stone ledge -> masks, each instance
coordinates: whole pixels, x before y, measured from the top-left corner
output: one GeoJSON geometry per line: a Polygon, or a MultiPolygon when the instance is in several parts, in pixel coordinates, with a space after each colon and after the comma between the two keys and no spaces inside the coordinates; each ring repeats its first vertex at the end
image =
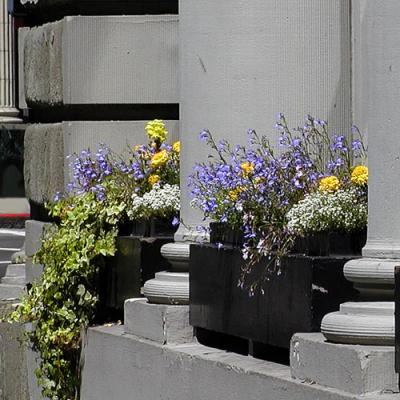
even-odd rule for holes
{"type": "Polygon", "coordinates": [[[399,378],[394,369],[394,347],[386,346],[368,346],[336,344],[327,342],[321,333],[304,334],[295,334],[292,339],[290,355],[292,376],[303,381],[314,382],[318,384],[343,390],[359,395],[375,392],[393,391],[399,393],[399,378]]]}
{"type": "Polygon", "coordinates": [[[196,343],[176,345],[163,345],[126,334],[121,326],[99,327],[89,329],[87,341],[84,350],[85,368],[84,366],[81,396],[82,400],[112,399],[117,400],[165,400],[169,399],[180,400],[313,400],[397,400],[399,395],[381,394],[358,396],[315,384],[302,383],[291,377],[289,367],[234,354],[206,347],[196,343]]]}
{"type": "Polygon", "coordinates": [[[24,41],[24,82],[26,102],[30,106],[49,104],[174,104],[179,103],[178,86],[178,17],[174,15],[147,15],[145,16],[96,16],[88,17],[82,16],[66,17],[60,21],[33,28],[28,32],[20,36],[24,41]]]}
{"type": "Polygon", "coordinates": [[[125,332],[131,334],[163,344],[172,343],[185,343],[193,341],[193,329],[189,324],[189,306],[177,306],[157,304],[149,304],[146,299],[138,298],[136,299],[130,299],[126,300],[124,310],[125,315],[124,320],[124,326],[125,332]]]}
{"type": "MultiPolygon", "coordinates": [[[[136,144],[147,143],[144,127],[148,121],[73,121],[53,124],[38,124],[32,125],[26,130],[25,139],[25,157],[24,170],[26,197],[40,204],[47,200],[51,200],[57,191],[62,191],[70,179],[69,165],[66,156],[73,153],[78,153],[82,150],[89,148],[94,152],[98,147],[99,143],[104,143],[117,153],[123,153],[128,147],[136,144]]],[[[169,142],[178,140],[178,121],[165,121],[169,134],[169,142]]],[[[27,248],[27,256],[31,255],[27,248]]]]}

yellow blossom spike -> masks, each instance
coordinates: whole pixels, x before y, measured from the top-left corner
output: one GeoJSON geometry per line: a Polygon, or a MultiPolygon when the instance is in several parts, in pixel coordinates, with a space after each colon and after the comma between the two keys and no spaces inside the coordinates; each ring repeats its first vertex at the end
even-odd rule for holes
{"type": "Polygon", "coordinates": [[[152,141],[160,143],[158,144],[165,142],[166,138],[167,138],[168,132],[163,121],[158,119],[154,119],[154,120],[148,122],[145,128],[147,134],[151,142],[152,141]]]}

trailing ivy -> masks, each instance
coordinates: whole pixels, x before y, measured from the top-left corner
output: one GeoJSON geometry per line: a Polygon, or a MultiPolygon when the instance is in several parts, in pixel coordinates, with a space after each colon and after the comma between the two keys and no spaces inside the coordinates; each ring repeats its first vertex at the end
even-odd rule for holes
{"type": "Polygon", "coordinates": [[[45,267],[41,281],[34,283],[16,310],[10,316],[9,321],[28,322],[32,323],[32,329],[26,334],[33,350],[40,354],[40,364],[35,372],[42,389],[43,396],[53,400],[74,400],[79,399],[81,335],[82,330],[87,328],[93,319],[98,298],[96,291],[96,279],[99,268],[99,256],[112,256],[115,252],[115,240],[117,233],[117,224],[126,207],[113,188],[108,188],[108,197],[100,202],[93,193],[86,193],[67,198],[49,206],[51,215],[60,219],[60,223],[49,228],[46,233],[41,248],[34,257],[34,262],[41,264],[45,267]]]}
{"type": "Polygon", "coordinates": [[[52,204],[48,205],[50,213],[59,223],[50,227],[46,232],[40,250],[34,255],[34,262],[45,266],[41,281],[34,282],[16,310],[8,318],[9,322],[31,323],[32,327],[27,333],[28,342],[40,356],[39,364],[36,374],[44,396],[52,400],[79,400],[81,373],[80,360],[82,333],[94,320],[98,295],[96,285],[99,279],[98,273],[104,257],[113,256],[116,250],[117,223],[142,218],[175,216],[179,211],[179,165],[180,143],[176,142],[171,146],[164,142],[168,133],[162,120],[149,121],[145,128],[150,141],[148,145],[136,146],[131,150],[127,161],[119,159],[104,146],[100,146],[94,155],[88,149],[70,157],[71,174],[73,179],[67,186],[66,193],[57,193],[52,204]]]}

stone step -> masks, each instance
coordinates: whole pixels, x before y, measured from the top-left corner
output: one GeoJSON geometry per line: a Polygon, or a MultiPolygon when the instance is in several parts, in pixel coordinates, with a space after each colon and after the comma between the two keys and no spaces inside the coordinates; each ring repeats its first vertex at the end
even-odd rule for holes
{"type": "Polygon", "coordinates": [[[349,400],[399,400],[399,394],[388,394],[356,395],[310,382],[293,379],[290,374],[290,367],[204,346],[198,343],[174,344],[165,345],[126,333],[123,326],[102,326],[88,329],[86,345],[84,349],[85,368],[83,369],[81,398],[87,400],[111,399],[120,400],[164,399],[185,400],[349,400]]]}
{"type": "Polygon", "coordinates": [[[324,386],[341,390],[357,395],[367,396],[373,393],[396,393],[399,397],[399,376],[395,371],[395,353],[394,346],[381,346],[340,344],[327,342],[321,333],[298,333],[293,336],[291,344],[291,372],[293,377],[301,381],[312,382],[324,386]]]}
{"type": "Polygon", "coordinates": [[[193,329],[189,323],[189,306],[181,305],[176,305],[152,304],[148,303],[147,299],[139,298],[125,300],[124,310],[124,326],[125,332],[147,339],[155,341],[162,344],[179,343],[187,343],[193,341],[193,329]]]}
{"type": "Polygon", "coordinates": [[[2,284],[4,283],[0,284],[0,301],[5,300],[17,300],[21,298],[21,297],[25,292],[25,286],[21,285],[7,284],[2,284]]]}
{"type": "Polygon", "coordinates": [[[4,284],[15,285],[19,285],[24,286],[26,282],[26,280],[25,276],[16,276],[6,277],[8,276],[1,278],[1,283],[4,284]]]}
{"type": "Polygon", "coordinates": [[[6,269],[5,277],[25,277],[25,264],[9,264],[6,269]]]}

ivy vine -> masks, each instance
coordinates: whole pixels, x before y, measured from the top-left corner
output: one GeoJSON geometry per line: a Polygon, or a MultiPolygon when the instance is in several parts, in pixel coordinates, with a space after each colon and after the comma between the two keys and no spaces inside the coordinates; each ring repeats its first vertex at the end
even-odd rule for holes
{"type": "Polygon", "coordinates": [[[27,332],[27,338],[33,348],[40,356],[39,366],[35,372],[42,389],[42,395],[52,400],[79,400],[81,373],[80,357],[81,347],[81,332],[86,329],[93,320],[98,299],[96,287],[96,279],[100,266],[100,256],[113,256],[116,250],[117,222],[123,217],[126,206],[111,181],[107,198],[100,202],[92,192],[76,195],[49,205],[50,214],[60,220],[59,225],[53,225],[46,231],[41,248],[34,257],[34,262],[44,265],[42,280],[34,283],[18,307],[9,317],[9,321],[32,323],[32,329],[27,332]]]}

